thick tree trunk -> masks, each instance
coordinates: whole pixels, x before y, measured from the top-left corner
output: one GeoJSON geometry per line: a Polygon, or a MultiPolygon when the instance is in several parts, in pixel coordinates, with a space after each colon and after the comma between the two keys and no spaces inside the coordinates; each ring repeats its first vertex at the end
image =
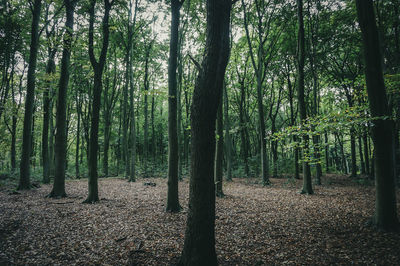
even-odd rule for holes
{"type": "Polygon", "coordinates": [[[22,151],[20,163],[20,175],[19,184],[17,189],[20,190],[30,189],[30,164],[31,146],[32,120],[34,104],[35,90],[35,75],[37,60],[37,56],[39,45],[39,40],[38,31],[42,0],[35,0],[33,6],[33,14],[31,28],[31,40],[30,47],[29,66],[27,76],[27,91],[25,99],[25,109],[23,131],[22,147],[22,151]]]}
{"type": "MultiPolygon", "coordinates": [[[[374,142],[375,152],[375,176],[376,196],[375,215],[373,221],[374,225],[380,230],[391,231],[399,230],[399,223],[397,213],[394,171],[393,128],[393,124],[391,120],[387,119],[376,119],[372,128],[372,137],[374,142]]],[[[366,67],[366,80],[370,110],[372,117],[390,116],[392,111],[388,108],[388,104],[381,63],[381,57],[377,26],[376,28],[375,18],[372,0],[356,0],[358,18],[362,34],[366,67]]]]}
{"type": "Polygon", "coordinates": [[[74,10],[74,5],[72,0],[63,0],[66,7],[66,29],[64,37],[64,44],[61,65],[61,71],[58,89],[56,124],[57,132],[55,138],[55,174],[53,188],[48,197],[66,197],[65,186],[66,157],[67,155],[67,120],[66,111],[67,105],[67,93],[69,78],[69,67],[73,36],[74,10]]]}
{"type": "Polygon", "coordinates": [[[172,212],[177,212],[181,209],[179,204],[178,181],[179,148],[178,143],[177,118],[177,76],[176,72],[177,68],[178,44],[180,15],[179,12],[183,3],[178,0],[171,0],[171,10],[172,14],[171,25],[170,52],[169,56],[168,77],[168,87],[169,91],[168,96],[168,182],[167,205],[166,210],[172,212]]]}
{"type": "MultiPolygon", "coordinates": [[[[300,115],[301,122],[301,126],[303,126],[307,118],[305,101],[304,90],[304,72],[305,50],[304,25],[303,20],[303,0],[297,0],[298,16],[298,49],[299,47],[298,56],[298,64],[297,68],[298,74],[298,100],[300,115]]],[[[308,157],[309,149],[309,139],[308,135],[304,134],[303,137],[303,150],[306,154],[303,154],[303,187],[301,193],[304,194],[313,194],[313,190],[312,188],[310,167],[306,157],[308,157]]]]}
{"type": "Polygon", "coordinates": [[[226,66],[229,58],[229,26],[230,22],[231,0],[207,0],[207,23],[205,56],[195,86],[191,111],[191,119],[192,145],[189,205],[183,252],[180,261],[180,265],[189,265],[193,266],[202,265],[217,265],[217,260],[215,248],[215,197],[214,174],[215,132],[215,119],[221,96],[226,66]]]}

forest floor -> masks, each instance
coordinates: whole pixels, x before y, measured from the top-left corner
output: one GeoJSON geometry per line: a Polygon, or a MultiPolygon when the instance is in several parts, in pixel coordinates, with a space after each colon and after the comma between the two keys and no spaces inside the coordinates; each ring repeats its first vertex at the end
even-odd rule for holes
{"type": "MultiPolygon", "coordinates": [[[[180,182],[180,201],[184,211],[177,214],[165,213],[167,179],[140,179],[133,184],[118,178],[104,178],[99,181],[101,202],[94,204],[81,204],[87,194],[87,180],[71,180],[66,183],[67,198],[59,199],[44,198],[51,190],[51,185],[43,185],[39,188],[15,194],[8,188],[0,187],[0,265],[168,265],[176,262],[183,247],[188,197],[188,179],[180,182]],[[144,182],[154,182],[157,186],[146,186],[144,182]]],[[[315,195],[300,195],[301,180],[289,181],[285,179],[272,179],[271,187],[263,187],[254,179],[238,179],[224,183],[225,198],[216,198],[216,249],[220,265],[323,264],[357,264],[400,265],[400,234],[378,232],[364,225],[373,214],[374,206],[374,187],[370,185],[361,185],[343,176],[329,175],[324,177],[322,186],[315,186],[315,195]]],[[[397,192],[398,208],[400,208],[400,191],[397,192]]]]}

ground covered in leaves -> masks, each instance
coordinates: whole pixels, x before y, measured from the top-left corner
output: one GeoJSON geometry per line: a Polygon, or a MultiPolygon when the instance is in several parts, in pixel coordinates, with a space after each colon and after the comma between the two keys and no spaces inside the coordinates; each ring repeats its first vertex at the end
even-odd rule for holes
{"type": "MultiPolygon", "coordinates": [[[[81,204],[87,193],[87,180],[75,180],[66,182],[67,198],[59,199],[44,198],[52,190],[49,184],[17,195],[3,187],[0,192],[0,265],[66,265],[70,264],[87,265],[169,265],[177,261],[183,246],[188,194],[188,179],[180,182],[180,199],[183,211],[177,214],[165,213],[166,179],[140,179],[134,184],[122,179],[112,178],[99,180],[101,202],[94,204],[81,204]],[[155,186],[144,185],[145,182],[155,183],[155,186]]],[[[217,198],[216,215],[216,249],[220,265],[321,264],[359,264],[400,265],[400,234],[379,233],[364,225],[374,211],[374,186],[359,185],[345,177],[331,175],[324,178],[324,185],[315,187],[315,195],[310,196],[297,194],[301,186],[300,181],[289,181],[285,179],[272,179],[272,187],[263,187],[254,179],[239,179],[224,183],[225,198],[217,198]]],[[[397,197],[400,208],[400,192],[397,197]]]]}

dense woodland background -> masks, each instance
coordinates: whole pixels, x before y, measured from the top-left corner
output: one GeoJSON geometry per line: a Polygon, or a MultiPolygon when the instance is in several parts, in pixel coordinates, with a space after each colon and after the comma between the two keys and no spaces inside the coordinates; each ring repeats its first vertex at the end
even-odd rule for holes
{"type": "MultiPolygon", "coordinates": [[[[302,194],[313,194],[317,187],[333,183],[329,176],[345,176],[353,183],[373,185],[376,174],[383,175],[382,152],[376,147],[386,147],[392,156],[387,168],[390,173],[383,183],[377,182],[377,190],[391,195],[394,208],[381,213],[391,213],[395,226],[388,226],[372,221],[379,229],[391,229],[398,226],[395,187],[400,181],[400,1],[371,0],[379,41],[377,51],[382,69],[374,72],[383,74],[384,84],[376,90],[385,94],[383,112],[373,115],[372,94],[365,74],[375,54],[368,56],[365,35],[370,24],[361,30],[363,3],[356,8],[356,1],[340,0],[334,1],[314,0],[294,1],[273,0],[209,1],[81,0],[0,0],[0,7],[0,171],[1,187],[23,190],[51,183],[52,188],[46,196],[60,198],[70,195],[64,180],[88,178],[89,186],[86,204],[100,201],[98,177],[121,177],[133,182],[140,178],[168,177],[166,210],[178,213],[184,205],[179,203],[178,180],[199,176],[200,154],[212,154],[212,167],[209,174],[212,194],[224,197],[223,184],[235,178],[249,178],[264,186],[274,186],[275,178],[286,178],[288,183],[299,184],[297,179],[303,179],[302,194]],[[212,148],[198,149],[202,136],[197,129],[211,124],[212,148]],[[389,134],[379,138],[392,141],[388,147],[380,142],[376,128],[386,128],[389,134]],[[221,35],[219,52],[213,57],[213,37],[221,35]],[[200,103],[210,110],[210,116],[198,116],[200,103]],[[212,58],[218,61],[214,72],[212,58]],[[208,98],[199,92],[209,90],[208,98]],[[206,73],[217,73],[214,80],[206,73]]],[[[214,218],[215,198],[193,213],[211,209],[210,219],[214,218]]],[[[193,188],[193,201],[200,200],[193,188]]],[[[238,263],[255,263],[255,260],[243,260],[238,263]]],[[[185,238],[185,247],[191,246],[190,241],[185,238]]],[[[183,257],[190,253],[186,247],[183,257]]],[[[181,263],[190,265],[184,258],[181,263]]]]}

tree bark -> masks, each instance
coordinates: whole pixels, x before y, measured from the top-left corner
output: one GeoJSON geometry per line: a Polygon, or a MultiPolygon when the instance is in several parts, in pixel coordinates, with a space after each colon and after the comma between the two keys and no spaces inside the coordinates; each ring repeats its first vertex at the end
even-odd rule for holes
{"type": "Polygon", "coordinates": [[[355,132],[354,128],[351,128],[350,131],[351,152],[351,177],[353,177],[353,178],[357,176],[357,167],[356,150],[356,145],[355,132]]]}
{"type": "Polygon", "coordinates": [[[370,160],[369,155],[368,140],[367,129],[364,129],[363,136],[363,144],[364,150],[365,166],[365,170],[367,175],[370,175],[370,160]]]}
{"type": "Polygon", "coordinates": [[[56,127],[57,129],[55,139],[55,174],[53,188],[48,197],[66,197],[65,186],[66,157],[67,155],[67,118],[66,114],[67,104],[67,93],[69,78],[69,69],[73,35],[74,13],[74,4],[72,0],[63,0],[66,8],[66,28],[64,36],[63,51],[61,63],[61,70],[58,88],[57,108],[56,119],[56,127]]]}
{"type": "Polygon", "coordinates": [[[214,174],[215,132],[215,122],[217,110],[220,103],[225,72],[229,57],[229,28],[230,22],[231,0],[207,0],[207,22],[205,55],[195,85],[191,110],[191,128],[192,136],[191,171],[188,214],[183,251],[180,260],[180,265],[189,265],[193,266],[200,265],[217,265],[217,260],[215,248],[215,197],[214,174]]]}
{"type": "Polygon", "coordinates": [[[39,36],[38,31],[42,0],[35,0],[33,6],[33,14],[31,28],[31,40],[30,47],[29,66],[27,76],[27,90],[25,104],[24,122],[23,129],[22,151],[20,163],[20,177],[19,181],[18,190],[23,190],[30,189],[30,160],[32,140],[31,136],[32,132],[32,120],[34,104],[35,90],[35,74],[37,62],[37,56],[39,45],[39,36]]]}
{"type": "Polygon", "coordinates": [[[179,0],[171,0],[171,29],[170,48],[168,72],[168,87],[169,91],[168,96],[168,181],[167,204],[166,210],[172,212],[178,212],[181,208],[179,204],[178,179],[179,149],[178,142],[177,119],[177,72],[176,74],[177,68],[178,47],[179,35],[180,9],[183,3],[179,0]]]}
{"type": "Polygon", "coordinates": [[[223,97],[224,101],[223,106],[224,104],[224,110],[225,130],[225,137],[226,159],[226,166],[227,170],[226,174],[226,178],[227,182],[232,180],[232,142],[230,134],[230,123],[228,111],[228,102],[229,104],[226,85],[224,85],[223,92],[224,96],[223,97]]]}
{"type": "Polygon", "coordinates": [[[93,100],[92,106],[90,134],[89,151],[89,173],[88,188],[89,186],[88,196],[84,203],[93,203],[99,201],[98,190],[98,139],[99,117],[101,102],[102,80],[102,76],[106,59],[109,41],[109,16],[110,10],[114,1],[110,3],[109,0],[104,0],[104,7],[105,9],[102,24],[103,29],[102,34],[103,38],[101,51],[98,62],[96,59],[94,53],[93,40],[94,36],[94,17],[96,0],[92,0],[90,9],[89,32],[89,58],[94,71],[93,100]]]}
{"type": "Polygon", "coordinates": [[[149,62],[150,52],[152,48],[153,41],[152,41],[147,45],[145,55],[145,61],[144,92],[144,131],[143,138],[144,136],[143,147],[143,177],[146,178],[148,177],[148,153],[149,149],[148,140],[148,126],[149,128],[148,121],[148,102],[149,82],[148,78],[149,66],[149,62]]]}
{"type": "MultiPolygon", "coordinates": [[[[47,184],[50,183],[50,172],[49,165],[50,167],[49,156],[49,125],[51,100],[50,96],[51,86],[50,76],[55,72],[55,64],[54,59],[56,52],[56,50],[49,47],[48,50],[48,60],[46,69],[46,73],[49,79],[46,83],[47,83],[47,88],[44,89],[43,96],[43,116],[42,139],[42,153],[43,175],[43,183],[47,184]]],[[[52,35],[48,36],[49,37],[52,35]]]]}
{"type": "Polygon", "coordinates": [[[359,135],[358,138],[358,144],[360,160],[360,166],[361,174],[365,175],[365,166],[362,149],[362,142],[361,135],[359,135]]]}
{"type": "Polygon", "coordinates": [[[329,157],[329,150],[328,133],[326,132],[324,133],[325,139],[325,163],[326,173],[330,172],[329,171],[330,162],[329,157]]]}
{"type": "MultiPolygon", "coordinates": [[[[215,169],[214,173],[215,177],[216,195],[218,197],[223,197],[224,195],[222,187],[223,181],[223,145],[224,141],[223,134],[223,119],[222,106],[223,104],[221,100],[217,111],[216,126],[216,141],[215,162],[215,169]]],[[[224,94],[221,94],[221,98],[222,96],[224,94]]]]}
{"type": "MultiPolygon", "coordinates": [[[[298,56],[298,94],[298,100],[300,115],[301,123],[302,128],[307,118],[304,91],[304,72],[305,50],[304,25],[303,20],[303,0],[297,0],[298,24],[298,49],[299,47],[298,56]]],[[[309,144],[309,138],[307,134],[303,134],[303,152],[306,154],[303,154],[303,187],[301,193],[304,194],[313,194],[313,190],[311,180],[311,176],[310,167],[308,162],[309,144]]]]}
{"type": "MultiPolygon", "coordinates": [[[[375,215],[373,219],[373,223],[379,230],[392,231],[397,231],[399,228],[399,223],[397,213],[394,171],[393,126],[393,122],[388,119],[380,119],[375,120],[372,129],[372,137],[375,149],[375,176],[376,196],[375,215]]],[[[364,50],[366,80],[370,110],[372,117],[379,117],[386,116],[390,117],[391,111],[388,107],[388,102],[384,83],[378,32],[376,24],[372,0],[356,0],[357,13],[362,35],[364,50]]]]}

